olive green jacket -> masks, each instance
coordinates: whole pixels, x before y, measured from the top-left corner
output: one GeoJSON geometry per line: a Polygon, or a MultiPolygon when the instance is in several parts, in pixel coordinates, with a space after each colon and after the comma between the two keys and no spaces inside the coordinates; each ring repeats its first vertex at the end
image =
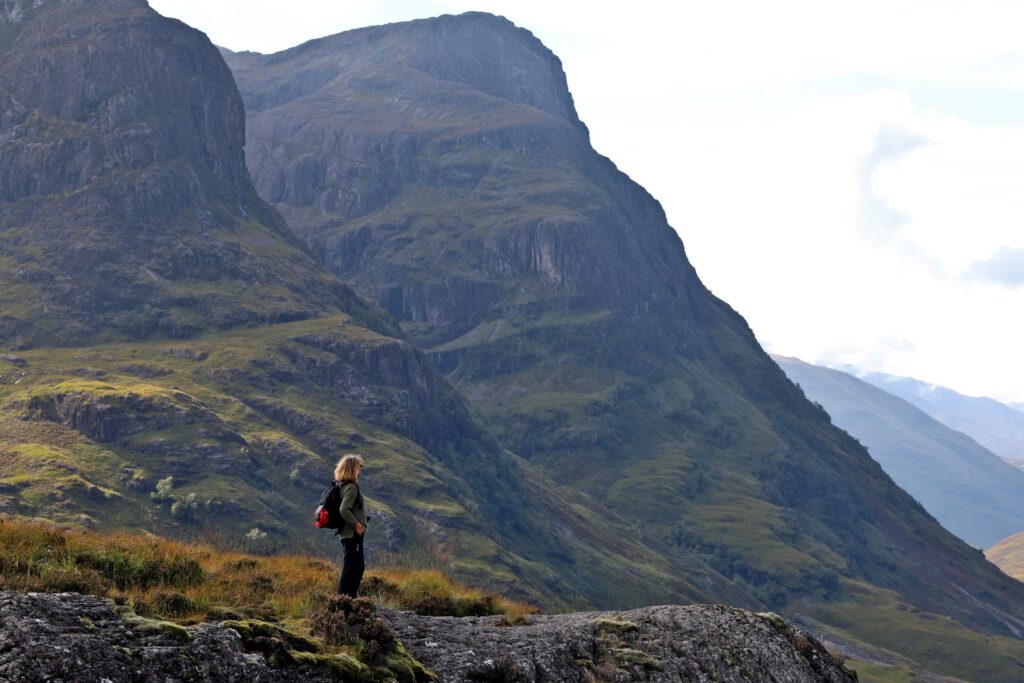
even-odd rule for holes
{"type": "Polygon", "coordinates": [[[340,513],[344,523],[338,534],[343,539],[353,538],[356,534],[355,529],[356,521],[366,527],[367,521],[363,499],[357,483],[349,481],[339,483],[341,496],[340,513]]]}

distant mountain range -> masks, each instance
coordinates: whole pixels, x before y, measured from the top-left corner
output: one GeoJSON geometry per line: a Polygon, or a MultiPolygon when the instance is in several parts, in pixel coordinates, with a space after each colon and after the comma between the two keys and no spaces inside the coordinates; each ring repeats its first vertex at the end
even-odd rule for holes
{"type": "Polygon", "coordinates": [[[837,425],[859,439],[893,479],[911,494],[948,529],[976,547],[985,548],[1010,535],[1024,530],[1024,472],[1014,468],[967,436],[944,425],[907,401],[847,373],[805,363],[793,358],[772,356],[790,378],[802,388],[808,398],[823,405],[837,425]]]}
{"type": "Polygon", "coordinates": [[[704,288],[658,202],[592,148],[557,58],[530,33],[497,16],[475,13],[361,29],[267,56],[218,52],[200,32],[155,14],[142,0],[0,0],[0,512],[73,524],[186,536],[205,534],[266,551],[305,547],[336,554],[337,545],[309,525],[310,508],[341,452],[364,452],[375,550],[445,567],[461,578],[554,607],[631,605],[700,600],[779,610],[860,649],[894,651],[933,671],[965,678],[1016,676],[1024,659],[1024,589],[947,531],[763,353],[742,317],[704,288]]]}
{"type": "Polygon", "coordinates": [[[864,380],[910,402],[934,418],[951,428],[966,434],[991,451],[1018,467],[1024,468],[1024,413],[1021,409],[1023,404],[1007,405],[989,398],[965,396],[951,389],[909,378],[879,373],[858,371],[854,368],[843,368],[864,380]]]}

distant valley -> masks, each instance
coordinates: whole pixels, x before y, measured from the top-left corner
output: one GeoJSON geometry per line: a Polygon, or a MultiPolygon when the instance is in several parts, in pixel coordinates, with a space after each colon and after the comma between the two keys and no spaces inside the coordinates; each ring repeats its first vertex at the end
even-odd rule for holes
{"type": "Polygon", "coordinates": [[[923,382],[918,380],[879,373],[855,373],[858,377],[908,401],[939,421],[951,428],[966,434],[985,447],[1017,467],[1024,467],[1024,415],[1020,404],[1010,406],[988,398],[966,396],[948,388],[923,382]]]}
{"type": "Polygon", "coordinates": [[[810,399],[823,405],[836,424],[863,442],[891,476],[929,510],[945,527],[976,547],[986,548],[1008,536],[1024,530],[1024,473],[1014,468],[967,436],[947,427],[907,401],[847,373],[805,363],[793,358],[773,356],[790,378],[801,387],[810,399]]]}

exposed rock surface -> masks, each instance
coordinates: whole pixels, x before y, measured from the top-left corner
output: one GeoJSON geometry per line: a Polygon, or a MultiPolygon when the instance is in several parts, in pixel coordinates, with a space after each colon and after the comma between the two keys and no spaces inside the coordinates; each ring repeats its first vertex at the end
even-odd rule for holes
{"type": "Polygon", "coordinates": [[[262,655],[246,653],[238,631],[213,623],[185,628],[138,619],[117,610],[109,600],[73,593],[51,594],[2,592],[0,596],[0,681],[31,683],[47,681],[81,681],[115,683],[184,683],[217,681],[223,683],[333,681],[334,677],[306,668],[271,669],[262,655]]]}
{"type": "Polygon", "coordinates": [[[648,607],[624,612],[593,612],[529,617],[526,625],[502,626],[498,617],[462,618],[420,616],[410,612],[381,611],[411,653],[439,676],[443,683],[467,681],[538,682],[642,681],[799,682],[826,681],[838,683],[858,680],[856,676],[843,668],[812,635],[793,629],[776,615],[758,614],[718,605],[648,607]]]}
{"type": "MultiPolygon", "coordinates": [[[[759,615],[725,606],[657,606],[620,613],[599,612],[529,617],[528,625],[500,626],[497,617],[466,618],[430,617],[390,610],[380,612],[410,652],[437,675],[442,683],[469,681],[535,682],[544,681],[774,681],[781,683],[826,682],[841,683],[856,681],[811,635],[793,629],[775,615],[759,615]]],[[[73,593],[51,594],[1,592],[0,597],[0,680],[27,683],[46,681],[108,681],[112,683],[217,681],[223,683],[338,680],[333,675],[313,668],[294,665],[271,668],[262,654],[246,652],[238,631],[216,622],[184,627],[141,619],[114,606],[109,600],[73,593]]]]}

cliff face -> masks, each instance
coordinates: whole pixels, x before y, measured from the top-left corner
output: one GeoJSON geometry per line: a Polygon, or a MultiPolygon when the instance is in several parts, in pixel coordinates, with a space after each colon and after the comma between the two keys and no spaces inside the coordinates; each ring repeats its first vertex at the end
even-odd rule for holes
{"type": "Polygon", "coordinates": [[[471,14],[359,30],[294,48],[273,57],[229,53],[249,110],[247,160],[258,192],[281,211],[336,273],[342,273],[400,319],[419,325],[412,333],[427,346],[454,340],[488,319],[530,317],[555,307],[561,313],[638,307],[639,312],[685,294],[698,283],[692,269],[665,259],[658,240],[665,216],[640,187],[617,181],[614,165],[590,151],[587,130],[577,117],[559,60],[529,33],[496,16],[471,14]],[[524,294],[519,291],[524,281],[535,284],[524,294]]]}
{"type": "Polygon", "coordinates": [[[386,332],[384,318],[338,281],[325,275],[280,218],[254,192],[243,161],[244,111],[231,75],[215,48],[198,31],[158,16],[143,2],[115,0],[22,3],[4,2],[4,41],[0,42],[0,160],[0,283],[0,343],[24,346],[153,335],[186,337],[209,328],[225,328],[248,322],[305,319],[323,312],[345,311],[386,332]]]}
{"type": "Polygon", "coordinates": [[[979,629],[1008,634],[1024,632],[1024,587],[1001,576],[980,555],[945,531],[871,459],[863,447],[831,424],[762,351],[742,318],[703,288],[658,203],[590,147],[586,130],[573,112],[558,60],[527,33],[499,18],[472,14],[360,30],[318,40],[275,55],[227,54],[248,109],[247,162],[257,187],[333,270],[388,310],[492,425],[501,443],[545,469],[555,479],[602,499],[665,543],[684,576],[686,558],[700,557],[772,606],[816,605],[821,595],[863,600],[863,591],[891,590],[919,609],[948,614],[979,629]]]}

